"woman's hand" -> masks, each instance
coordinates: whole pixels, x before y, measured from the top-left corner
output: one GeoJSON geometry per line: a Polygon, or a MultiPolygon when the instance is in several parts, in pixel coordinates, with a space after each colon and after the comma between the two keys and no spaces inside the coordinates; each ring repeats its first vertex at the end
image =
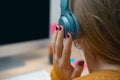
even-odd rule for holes
{"type": "Polygon", "coordinates": [[[72,42],[72,38],[70,33],[67,33],[66,35],[65,44],[63,44],[64,38],[64,29],[61,25],[60,27],[58,26],[57,25],[56,30],[53,37],[52,43],[53,53],[54,53],[53,56],[53,61],[57,66],[64,74],[72,79],[73,78],[79,77],[81,74],[83,69],[84,61],[82,60],[83,61],[78,61],[76,65],[75,66],[75,67],[72,66],[70,62],[71,50],[72,42]]]}

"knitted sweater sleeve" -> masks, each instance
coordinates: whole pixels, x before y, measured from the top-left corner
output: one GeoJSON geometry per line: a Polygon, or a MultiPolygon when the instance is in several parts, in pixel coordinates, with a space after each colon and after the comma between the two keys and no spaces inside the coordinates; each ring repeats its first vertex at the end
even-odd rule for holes
{"type": "Polygon", "coordinates": [[[61,71],[60,70],[55,64],[53,64],[53,68],[51,70],[50,77],[51,75],[51,80],[71,80],[69,77],[65,76],[63,72],[61,71]]]}
{"type": "MultiPolygon", "coordinates": [[[[120,70],[103,70],[105,71],[101,71],[95,72],[91,74],[85,76],[74,78],[76,79],[72,79],[73,80],[120,80],[120,70]]],[[[70,79],[72,78],[67,77],[54,63],[53,66],[53,67],[50,74],[51,78],[51,80],[72,80],[70,79]]]]}

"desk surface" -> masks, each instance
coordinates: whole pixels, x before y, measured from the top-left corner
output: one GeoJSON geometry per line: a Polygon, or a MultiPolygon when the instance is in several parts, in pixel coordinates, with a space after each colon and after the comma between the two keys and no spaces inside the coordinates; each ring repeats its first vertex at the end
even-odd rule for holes
{"type": "MultiPolygon", "coordinates": [[[[23,64],[16,67],[12,68],[8,68],[5,70],[1,70],[0,73],[0,78],[10,77],[13,76],[21,74],[28,72],[34,71],[37,70],[43,69],[49,72],[50,72],[52,65],[49,64],[48,54],[49,56],[48,48],[43,48],[32,52],[21,54],[14,56],[11,58],[15,57],[14,58],[21,61],[19,62],[23,62],[21,63],[23,64]]],[[[73,57],[77,59],[84,59],[84,57],[81,51],[77,49],[74,47],[72,47],[72,57],[73,57]]],[[[83,71],[82,75],[84,75],[88,74],[88,72],[87,68],[83,71]]]]}

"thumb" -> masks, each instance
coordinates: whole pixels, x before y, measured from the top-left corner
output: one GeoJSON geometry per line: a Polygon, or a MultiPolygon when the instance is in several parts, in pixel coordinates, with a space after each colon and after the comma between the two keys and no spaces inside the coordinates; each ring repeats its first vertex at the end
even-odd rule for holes
{"type": "Polygon", "coordinates": [[[80,76],[83,70],[84,64],[84,60],[81,60],[77,62],[74,68],[73,72],[71,76],[72,79],[80,76]]]}

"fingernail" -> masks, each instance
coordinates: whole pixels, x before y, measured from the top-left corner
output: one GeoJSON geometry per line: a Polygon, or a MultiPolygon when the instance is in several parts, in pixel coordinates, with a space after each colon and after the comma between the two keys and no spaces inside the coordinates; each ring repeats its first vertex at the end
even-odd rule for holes
{"type": "Polygon", "coordinates": [[[60,29],[59,28],[58,24],[57,26],[56,24],[56,30],[60,29]]]}
{"type": "Polygon", "coordinates": [[[60,32],[62,29],[61,25],[59,28],[60,32]]]}
{"type": "Polygon", "coordinates": [[[84,61],[79,61],[78,64],[79,66],[83,66],[84,65],[84,61]]]}
{"type": "Polygon", "coordinates": [[[66,36],[66,38],[69,38],[70,37],[70,33],[67,33],[66,36]]]}

